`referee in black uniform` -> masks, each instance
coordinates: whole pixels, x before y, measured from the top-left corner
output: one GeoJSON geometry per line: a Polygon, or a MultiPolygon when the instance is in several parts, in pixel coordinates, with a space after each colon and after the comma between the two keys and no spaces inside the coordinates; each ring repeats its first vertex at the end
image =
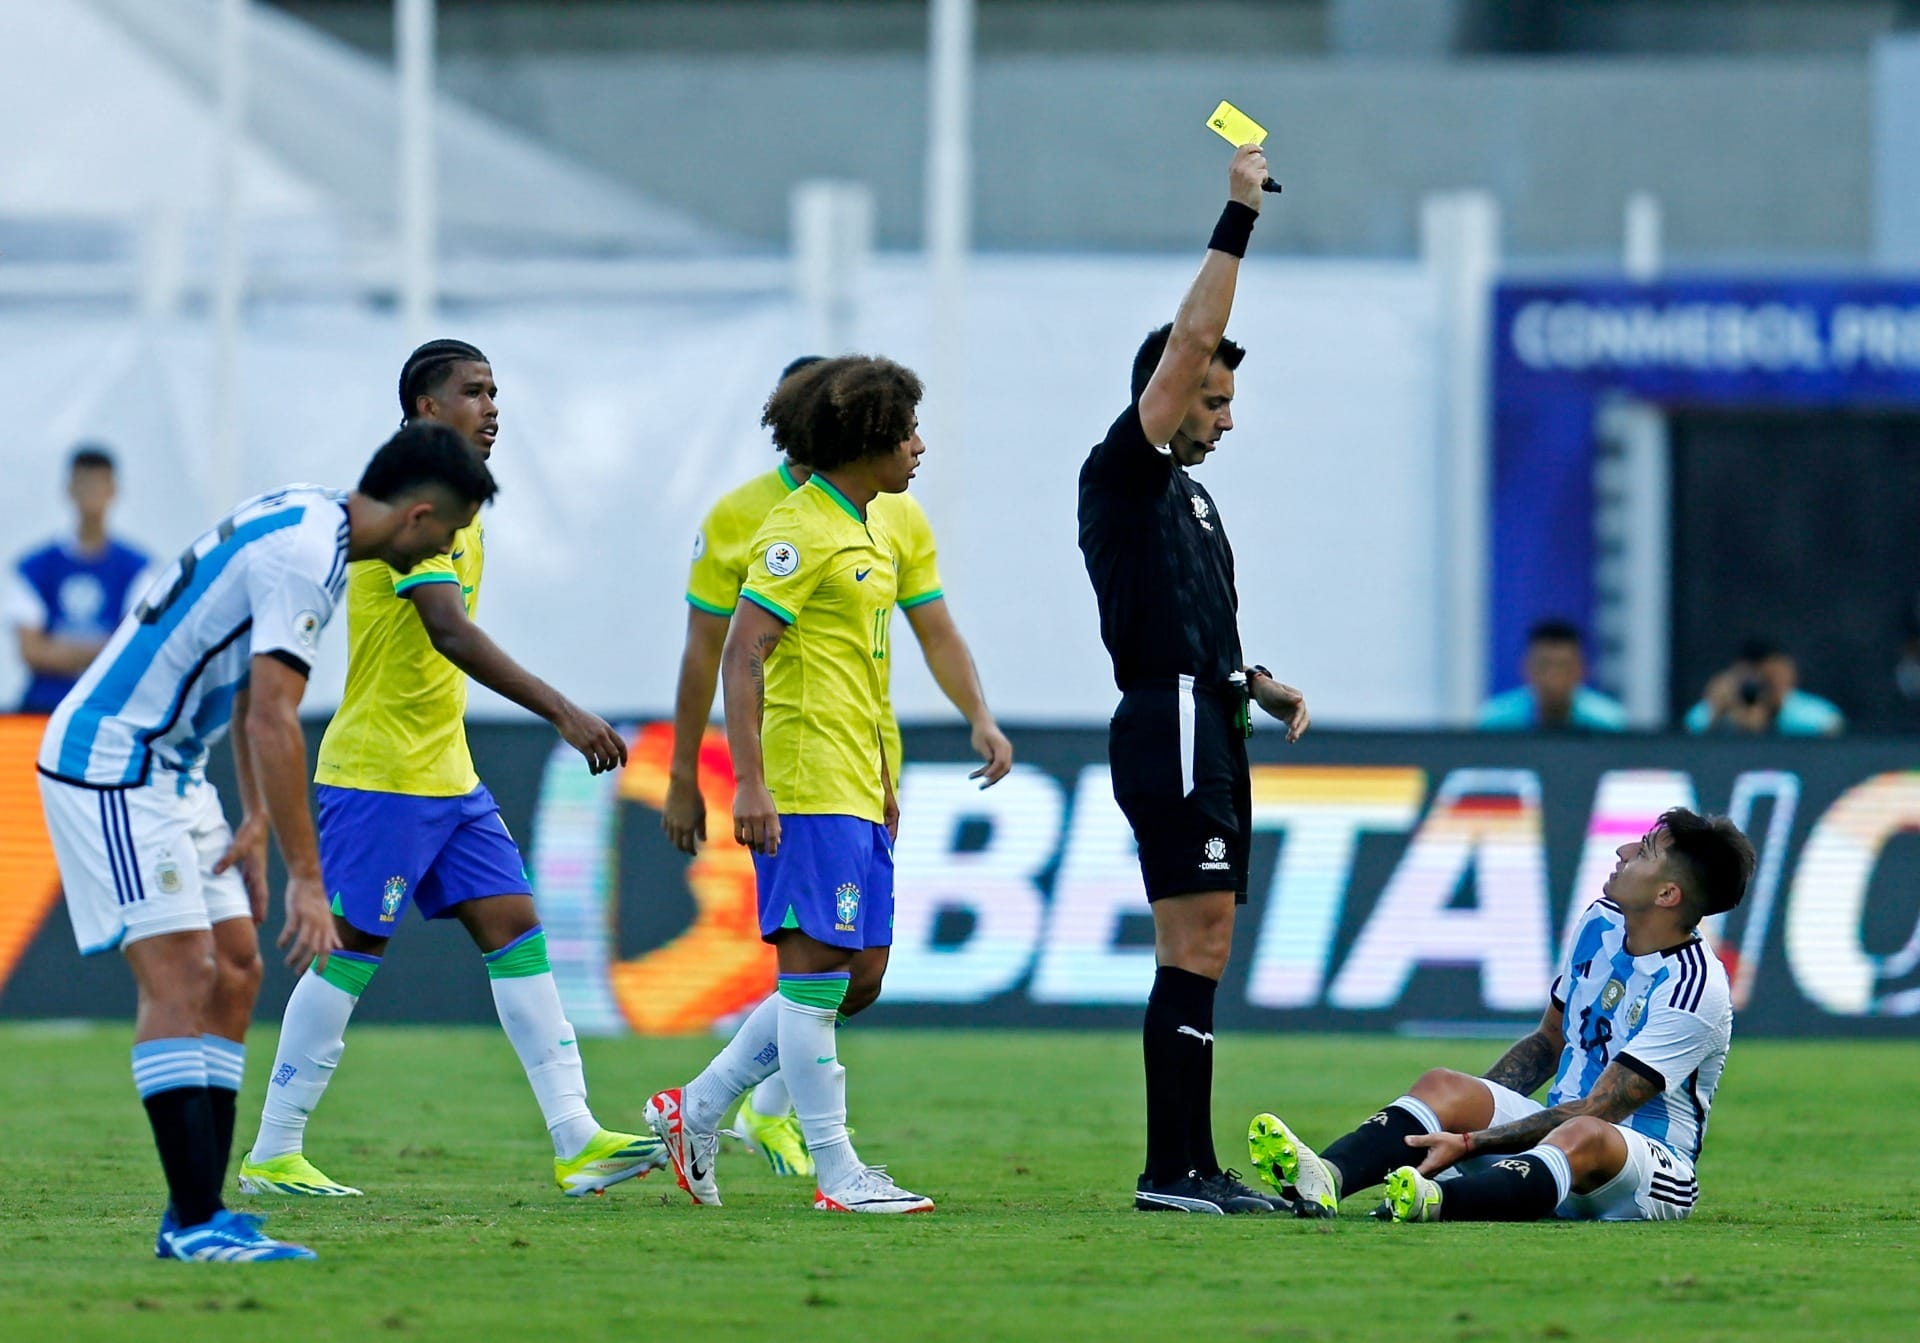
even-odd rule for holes
{"type": "Polygon", "coordinates": [[[1115,797],[1133,828],[1155,925],[1156,974],[1144,1024],[1148,1156],[1135,1193],[1135,1208],[1210,1213],[1265,1212],[1279,1206],[1221,1170],[1210,1130],[1214,996],[1230,951],[1236,905],[1246,901],[1251,812],[1247,748],[1249,699],[1289,726],[1288,740],[1298,740],[1310,721],[1303,695],[1241,659],[1232,551],[1213,498],[1189,475],[1232,426],[1230,406],[1243,349],[1224,338],[1239,267],[1262,203],[1268,164],[1261,149],[1250,144],[1236,151],[1230,170],[1230,195],[1198,274],[1171,324],[1148,335],[1133,361],[1132,400],[1087,458],[1079,479],[1079,542],[1098,601],[1102,634],[1122,697],[1110,727],[1110,762],[1115,797]]]}

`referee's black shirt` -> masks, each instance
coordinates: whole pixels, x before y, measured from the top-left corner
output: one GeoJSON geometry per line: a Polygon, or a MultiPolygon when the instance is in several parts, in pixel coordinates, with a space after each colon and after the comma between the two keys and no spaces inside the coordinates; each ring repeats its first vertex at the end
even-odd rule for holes
{"type": "Polygon", "coordinates": [[[1221,686],[1242,666],[1232,552],[1222,522],[1210,496],[1169,454],[1147,441],[1136,403],[1121,414],[1084,463],[1079,477],[1079,543],[1099,605],[1102,639],[1113,661],[1116,683],[1121,690],[1173,683],[1178,675],[1191,675],[1202,685],[1221,686]]]}

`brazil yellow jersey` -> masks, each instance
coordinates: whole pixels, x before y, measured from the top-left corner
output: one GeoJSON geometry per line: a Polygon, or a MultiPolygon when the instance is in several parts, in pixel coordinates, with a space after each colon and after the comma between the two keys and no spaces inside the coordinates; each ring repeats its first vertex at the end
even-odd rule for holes
{"type": "Polygon", "coordinates": [[[889,625],[896,592],[893,556],[882,530],[870,527],[857,508],[823,477],[816,475],[771,509],[753,540],[741,597],[765,608],[788,627],[766,661],[762,742],[767,786],[781,814],[836,814],[882,822],[884,812],[882,723],[885,713],[889,625]]]}
{"type": "MultiPolygon", "coordinates": [[[[686,600],[696,608],[721,617],[730,617],[737,603],[752,552],[752,541],[772,509],[799,486],[785,464],[749,481],[720,498],[709,511],[696,535],[686,600]]],[[[906,610],[943,597],[935,540],[929,520],[916,499],[906,493],[878,495],[868,507],[870,526],[884,533],[896,566],[897,605],[906,610]]],[[[890,702],[889,660],[883,666],[882,694],[883,734],[891,776],[898,786],[903,757],[900,733],[890,702]]]]}
{"type": "Polygon", "coordinates": [[[378,559],[350,564],[347,591],[349,661],[344,696],[320,744],[315,779],[321,785],[430,797],[462,796],[478,785],[464,730],[468,677],[435,649],[407,591],[429,583],[458,583],[470,618],[475,612],[484,559],[484,528],[478,520],[456,534],[450,554],[433,556],[404,575],[378,559]]]}

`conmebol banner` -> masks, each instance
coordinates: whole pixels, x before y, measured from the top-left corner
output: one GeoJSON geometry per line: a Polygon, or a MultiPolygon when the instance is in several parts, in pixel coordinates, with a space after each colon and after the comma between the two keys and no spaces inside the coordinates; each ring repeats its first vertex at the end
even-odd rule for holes
{"type": "Polygon", "coordinates": [[[1527,626],[1546,615],[1562,615],[1591,628],[1595,560],[1594,475],[1597,406],[1612,393],[1657,405],[1765,410],[1847,406],[1920,408],[1920,283],[1865,279],[1676,280],[1645,284],[1610,281],[1509,284],[1497,290],[1491,332],[1492,577],[1489,674],[1495,689],[1514,684],[1527,626]]]}
{"type": "MultiPolygon", "coordinates": [[[[1742,1034],[1912,1033],[1920,992],[1920,743],[1891,740],[1572,739],[1321,733],[1290,749],[1273,733],[1255,737],[1253,884],[1221,1000],[1220,1021],[1231,1028],[1503,1030],[1539,1015],[1562,937],[1614,867],[1614,852],[1672,804],[1730,813],[1750,831],[1761,861],[1747,902],[1707,931],[1733,978],[1742,1034]]],[[[1025,729],[1014,734],[1022,763],[995,789],[977,789],[961,731],[909,728],[897,861],[900,896],[894,954],[876,1023],[1079,1027],[1134,1024],[1152,976],[1151,933],[1128,831],[1111,798],[1101,731],[1025,729]]],[[[633,728],[633,760],[621,774],[595,778],[542,727],[476,725],[475,758],[526,850],[571,1020],[589,1033],[708,1030],[772,989],[772,957],[756,938],[751,861],[727,836],[732,775],[717,731],[701,756],[712,842],[689,862],[659,834],[670,729],[657,722],[633,728]]],[[[37,722],[0,721],[0,1014],[90,1017],[131,1013],[125,973],[110,957],[78,960],[59,902],[30,775],[37,722]]],[[[484,970],[455,924],[402,926],[360,1015],[385,1020],[492,1020],[484,970]]],[[[289,984],[277,969],[263,996],[262,1015],[277,1015],[289,984]]]]}

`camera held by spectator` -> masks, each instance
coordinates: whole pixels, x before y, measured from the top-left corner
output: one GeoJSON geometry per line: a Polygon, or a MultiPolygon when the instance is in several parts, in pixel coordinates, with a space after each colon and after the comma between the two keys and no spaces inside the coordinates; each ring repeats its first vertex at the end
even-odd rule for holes
{"type": "Polygon", "coordinates": [[[1844,717],[1836,705],[1797,687],[1797,664],[1793,656],[1767,639],[1748,639],[1734,662],[1707,682],[1702,699],[1688,714],[1685,722],[1690,732],[1735,732],[1800,736],[1837,735],[1845,729],[1844,717]]]}

